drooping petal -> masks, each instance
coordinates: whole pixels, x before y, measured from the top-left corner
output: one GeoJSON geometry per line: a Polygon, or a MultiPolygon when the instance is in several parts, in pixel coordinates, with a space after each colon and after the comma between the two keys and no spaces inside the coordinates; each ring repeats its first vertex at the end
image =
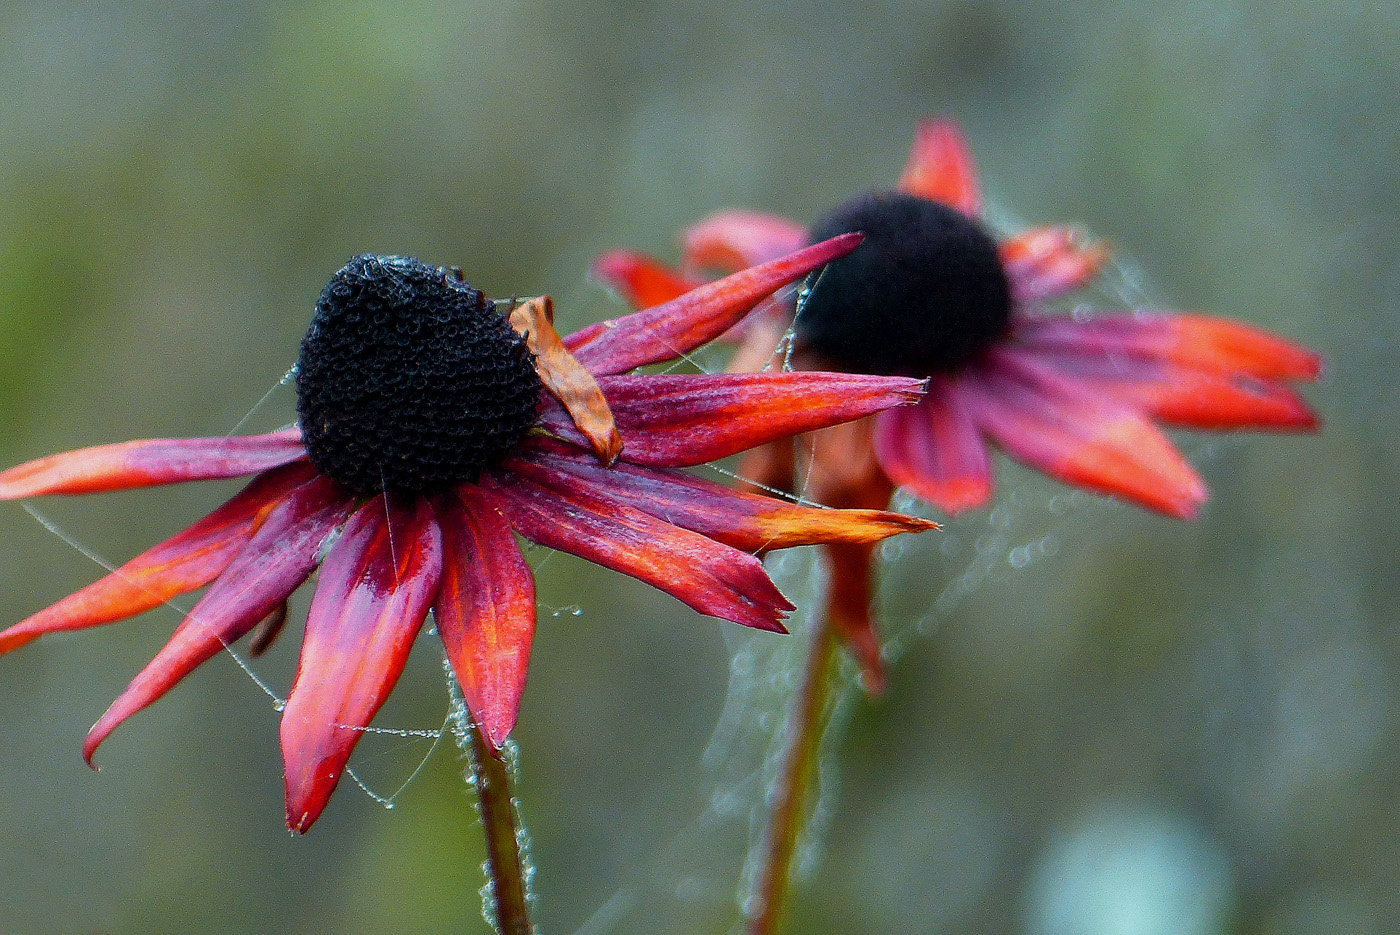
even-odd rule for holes
{"type": "Polygon", "coordinates": [[[282,717],[280,736],[285,765],[287,824],[294,831],[305,833],[321,813],[339,781],[351,752],[399,679],[415,639],[437,593],[442,564],[442,538],[427,498],[379,495],[362,506],[351,518],[324,561],[309,612],[298,670],[282,717]]]}
{"type": "Polygon", "coordinates": [[[986,446],[962,399],[955,379],[941,376],[931,380],[929,393],[918,405],[886,411],[875,416],[874,446],[881,465],[892,481],[951,514],[986,505],[994,488],[992,466],[986,446]]]}
{"type": "Polygon", "coordinates": [[[568,351],[553,326],[553,303],[549,295],[528,300],[511,311],[509,321],[516,331],[525,335],[529,351],[535,355],[535,369],[545,387],[567,410],[580,432],[588,438],[598,457],[607,465],[615,461],[623,446],[623,442],[599,385],[591,372],[568,351]]]}
{"type": "Polygon", "coordinates": [[[689,268],[697,269],[738,270],[768,262],[798,249],[806,242],[807,230],[800,224],[778,216],[753,211],[730,210],[714,213],[686,230],[683,239],[683,262],[689,268]]]}
{"type": "Polygon", "coordinates": [[[1222,318],[1193,314],[1135,313],[1112,313],[1082,319],[1066,316],[1026,317],[1017,324],[1016,339],[1034,348],[1053,348],[1166,361],[1210,371],[1279,380],[1314,380],[1321,374],[1322,362],[1318,353],[1259,328],[1222,318]]]}
{"type": "Polygon", "coordinates": [[[0,633],[0,655],[48,633],[81,629],[122,620],[158,606],[176,596],[205,586],[222,572],[251,535],[264,512],[315,473],[308,463],[295,463],[265,472],[223,505],[182,532],[139,555],[110,574],[0,633]]]}
{"type": "MultiPolygon", "coordinates": [[[[626,443],[622,458],[632,463],[663,467],[689,466],[719,459],[777,439],[855,419],[890,407],[918,401],[925,381],[901,377],[885,377],[806,371],[747,374],[681,374],[607,377],[600,381],[626,443]]],[[[560,407],[545,406],[540,424],[552,433],[574,442],[586,443],[560,407]]]]}
{"type": "Polygon", "coordinates": [[[97,748],[121,722],[155,701],[198,666],[244,635],[300,586],[317,566],[321,545],[346,518],[354,504],[350,494],[328,478],[318,476],[300,486],[269,512],[260,526],[177,629],[170,640],[91,729],[84,743],[84,757],[90,762],[97,748]]]}
{"type": "Polygon", "coordinates": [[[1084,234],[1072,227],[1042,227],[1026,231],[1003,241],[999,248],[1003,266],[1011,283],[1014,299],[1019,302],[1033,302],[1048,301],[1088,285],[1099,273],[1109,258],[1109,252],[1104,245],[1088,241],[1084,234]]]}
{"type": "Polygon", "coordinates": [[[494,748],[500,749],[515,725],[526,680],[536,621],[534,579],[497,497],[470,483],[439,501],[438,515],[443,535],[443,573],[434,615],[451,665],[473,718],[494,748]]]}
{"type": "Polygon", "coordinates": [[[863,234],[844,234],[701,286],[663,305],[598,323],[574,333],[564,340],[567,348],[596,375],[621,374],[643,365],[675,359],[719,336],[779,288],[854,250],[863,241],[863,234]]]}
{"type": "Polygon", "coordinates": [[[963,375],[961,387],[973,420],[1009,454],[1062,481],[1105,492],[1120,494],[1142,505],[1181,518],[1193,518],[1208,495],[1204,482],[1161,431],[1135,410],[1102,393],[1071,383],[1008,353],[1001,353],[981,373],[963,375]]]}
{"type": "Polygon", "coordinates": [[[591,272],[594,277],[616,291],[634,308],[645,309],[671,301],[702,285],[705,280],[676,271],[652,257],[635,251],[618,250],[602,254],[592,263],[591,272]]]}
{"type": "Polygon", "coordinates": [[[293,428],[263,435],[210,438],[142,440],[94,447],[57,454],[19,465],[0,474],[0,501],[41,495],[91,493],[180,482],[231,477],[256,473],[305,457],[299,429],[293,428]]]}
{"type": "Polygon", "coordinates": [[[1317,416],[1300,395],[1287,386],[1274,381],[1187,366],[1166,360],[1141,358],[1118,354],[1085,353],[1072,349],[1053,348],[1021,351],[1076,380],[1138,406],[1154,417],[1176,425],[1200,429],[1227,430],[1240,428],[1309,431],[1320,425],[1317,416]]]}
{"type": "Polygon", "coordinates": [[[542,485],[560,489],[568,487],[572,478],[590,487],[607,490],[609,496],[661,520],[701,534],[743,551],[752,552],[825,542],[874,543],[901,532],[920,532],[937,527],[935,523],[878,509],[841,510],[816,508],[740,491],[680,471],[619,464],[610,469],[602,467],[578,449],[560,442],[542,440],[532,443],[504,464],[507,469],[542,485]]]}
{"type": "MultiPolygon", "coordinates": [[[[802,459],[806,493],[819,502],[847,509],[879,509],[888,505],[895,487],[878,462],[872,437],[877,416],[826,428],[800,440],[797,447],[802,459]]],[[[880,646],[870,608],[873,583],[873,543],[833,543],[824,549],[831,563],[826,610],[829,619],[861,667],[865,688],[874,695],[882,692],[885,679],[880,646]]]]}
{"type": "Polygon", "coordinates": [[[760,629],[785,632],[781,620],[794,607],[782,596],[754,556],[660,520],[632,508],[575,479],[547,485],[506,470],[493,475],[485,484],[508,501],[507,515],[513,527],[524,536],[543,545],[565,551],[636,578],[670,594],[701,613],[760,629]]]}
{"type": "Polygon", "coordinates": [[[958,125],[951,120],[940,118],[927,118],[920,122],[907,164],[899,180],[898,187],[903,192],[943,203],[975,218],[981,214],[982,202],[975,162],[971,149],[958,125]]]}

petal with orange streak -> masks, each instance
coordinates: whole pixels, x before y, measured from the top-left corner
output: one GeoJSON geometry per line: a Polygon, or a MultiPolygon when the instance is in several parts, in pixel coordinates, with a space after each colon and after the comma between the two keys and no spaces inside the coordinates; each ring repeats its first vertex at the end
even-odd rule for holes
{"type": "Polygon", "coordinates": [[[909,159],[898,183],[898,188],[903,192],[942,203],[974,218],[982,213],[982,200],[975,162],[971,149],[959,126],[947,118],[925,118],[918,126],[909,159]]]}
{"type": "Polygon", "coordinates": [[[437,506],[443,537],[443,572],[434,614],[449,660],[473,719],[493,747],[499,750],[514,727],[525,686],[536,621],[534,578],[497,499],[475,485],[462,485],[455,495],[444,496],[437,506]]]}
{"type": "Polygon", "coordinates": [[[437,593],[442,564],[442,538],[427,498],[380,495],[366,503],[352,516],[323,563],[308,615],[298,670],[281,720],[280,737],[284,760],[287,824],[293,831],[305,834],[321,813],[339,781],[353,749],[399,679],[415,639],[437,593]]]}
{"type": "Polygon", "coordinates": [[[683,261],[688,268],[734,271],[765,263],[801,248],[806,241],[807,229],[796,222],[771,214],[740,210],[727,210],[714,213],[687,229],[683,237],[683,261]]]}
{"type": "Polygon", "coordinates": [[[349,514],[353,505],[351,495],[328,478],[319,476],[297,488],[267,514],[261,525],[187,616],[166,645],[109,708],[88,733],[83,752],[89,763],[100,744],[127,718],[160,698],[190,672],[247,633],[302,584],[317,566],[320,547],[349,514]]]}
{"type": "MultiPolygon", "coordinates": [[[[895,406],[917,402],[923,391],[924,381],[902,377],[884,377],[807,371],[747,374],[678,374],[605,377],[600,382],[626,444],[622,460],[657,467],[689,466],[716,460],[777,439],[855,419],[895,406]]],[[[540,424],[550,432],[571,441],[586,443],[561,407],[545,405],[540,424]]]]}
{"type": "Polygon", "coordinates": [[[1166,361],[1210,371],[1278,380],[1314,380],[1321,374],[1322,357],[1309,349],[1260,328],[1218,317],[1191,314],[1141,313],[1111,313],[1080,319],[1065,316],[1027,317],[1016,324],[1016,339],[1036,349],[1075,350],[1166,361]]]}
{"type": "Polygon", "coordinates": [[[618,250],[604,253],[595,260],[591,268],[593,277],[619,293],[623,299],[636,308],[645,309],[671,301],[704,284],[704,280],[678,272],[650,256],[636,251],[618,250]]]}
{"type": "Polygon", "coordinates": [[[264,435],[181,439],[150,439],[94,447],[52,455],[11,468],[0,474],[0,500],[55,494],[81,494],[252,474],[306,457],[299,430],[294,428],[264,435]]]}
{"type": "Polygon", "coordinates": [[[314,469],[307,463],[295,463],[265,472],[223,505],[182,532],[142,553],[110,574],[0,633],[0,655],[48,633],[83,629],[122,620],[158,606],[179,595],[204,586],[221,574],[254,531],[262,513],[312,476],[314,469]]]}
{"type": "Polygon", "coordinates": [[[676,470],[649,468],[625,464],[606,469],[572,446],[557,442],[542,441],[531,445],[505,463],[506,468],[543,486],[566,488],[573,478],[649,515],[748,552],[828,542],[875,543],[902,532],[921,532],[938,527],[932,522],[878,509],[843,510],[815,508],[744,492],[676,470]]]}
{"type": "Polygon", "coordinates": [[[1091,283],[1109,259],[1109,251],[1101,244],[1089,242],[1081,232],[1071,227],[1043,227],[1030,230],[1005,240],[999,248],[1003,266],[1010,281],[1014,298],[1019,302],[1048,301],[1084,287],[1091,283]]]}
{"type": "Polygon", "coordinates": [[[563,343],[581,363],[597,375],[621,374],[643,365],[676,359],[723,334],[779,288],[836,259],[847,255],[863,241],[863,234],[843,234],[759,266],[753,267],[701,286],[663,305],[595,324],[568,336],[563,343]]]}
{"type": "Polygon", "coordinates": [[[1162,432],[1141,415],[1105,393],[1096,393],[1020,364],[1013,365],[1003,356],[996,364],[976,375],[965,375],[961,385],[973,420],[1008,454],[1066,483],[1123,496],[1144,506],[1180,518],[1194,518],[1209,494],[1203,481],[1162,432]]]}
{"type": "Polygon", "coordinates": [[[875,416],[874,445],[880,464],[893,482],[953,515],[987,504],[993,491],[993,471],[986,445],[963,401],[955,380],[939,376],[931,381],[929,394],[917,405],[888,411],[875,416]]]}
{"type": "Polygon", "coordinates": [[[786,632],[781,621],[793,608],[768,577],[760,561],[749,554],[655,518],[618,501],[575,478],[546,485],[504,469],[492,475],[485,485],[508,502],[506,513],[513,527],[529,540],[570,553],[638,579],[672,595],[698,612],[759,629],[786,632]]]}
{"type": "Polygon", "coordinates": [[[1170,361],[1135,358],[1122,355],[1085,354],[1071,350],[1027,351],[1039,360],[1071,378],[1137,406],[1154,417],[1184,427],[1219,430],[1248,429],[1292,431],[1314,431],[1319,425],[1319,418],[1298,393],[1282,383],[1180,365],[1170,361]]]}

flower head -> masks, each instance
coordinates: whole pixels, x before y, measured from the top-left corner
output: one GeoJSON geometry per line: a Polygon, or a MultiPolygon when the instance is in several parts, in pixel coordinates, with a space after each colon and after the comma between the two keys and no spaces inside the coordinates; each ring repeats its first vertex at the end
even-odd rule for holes
{"type": "Polygon", "coordinates": [[[50,456],[0,473],[0,499],[93,492],[255,474],[243,490],[203,519],[103,578],[0,634],[0,654],[48,633],[113,623],[208,584],[208,588],[165,646],[91,729],[83,749],[87,760],[119,724],[160,697],[198,666],[266,621],[281,621],[288,597],[320,567],[296,675],[281,721],[288,826],[307,831],[327,803],[360,736],[395,684],[430,609],[473,717],[496,749],[515,725],[537,617],[533,580],[515,534],[589,559],[652,584],[702,613],[778,632],[789,605],[753,554],[764,549],[827,541],[872,542],[933,524],[883,511],[823,511],[739,492],[677,470],[918,399],[920,380],[843,374],[630,375],[635,367],[676,358],[725,331],[781,286],[852,250],[861,238],[847,234],[688,292],[665,304],[559,338],[547,296],[503,311],[452,271],[403,257],[358,256],[337,273],[321,296],[297,364],[298,427],[260,436],[136,441],[50,456]]]}
{"type": "MultiPolygon", "coordinates": [[[[808,227],[777,217],[742,211],[716,213],[685,232],[683,271],[672,271],[640,253],[618,252],[599,258],[594,271],[641,306],[703,281],[700,270],[737,268],[765,261],[806,242],[857,229],[867,236],[858,251],[825,269],[793,322],[790,309],[769,302],[743,324],[732,370],[765,368],[791,321],[794,367],[929,377],[929,392],[919,404],[826,431],[811,445],[811,496],[836,506],[884,506],[899,485],[951,513],[985,505],[995,492],[989,441],[1030,466],[1070,484],[1121,496],[1174,517],[1193,518],[1208,496],[1205,483],[1155,423],[1210,429],[1314,429],[1315,415],[1287,382],[1317,378],[1321,359],[1311,351],[1249,325],[1203,315],[1129,311],[1070,316],[1049,314],[1046,304],[1092,282],[1108,259],[1107,250],[1070,228],[1044,226],[998,241],[982,223],[982,200],[972,155],[958,127],[942,119],[922,122],[897,190],[861,194],[808,227]]],[[[878,650],[868,621],[868,547],[831,546],[835,565],[832,614],[852,616],[844,628],[873,676],[878,673],[878,650]]],[[[791,442],[780,441],[750,454],[741,471],[764,485],[791,489],[795,462],[791,442]]]]}

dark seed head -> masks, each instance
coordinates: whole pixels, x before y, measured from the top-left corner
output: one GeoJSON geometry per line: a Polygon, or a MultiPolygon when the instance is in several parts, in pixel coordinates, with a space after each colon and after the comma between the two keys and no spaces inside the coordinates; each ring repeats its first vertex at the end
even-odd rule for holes
{"type": "Polygon", "coordinates": [[[864,232],[865,240],[856,251],[826,268],[801,310],[795,327],[801,343],[819,356],[852,372],[920,376],[957,370],[1003,334],[1010,323],[1011,291],[993,239],[971,218],[940,203],[900,193],[870,193],[848,201],[812,227],[810,238],[814,243],[850,231],[864,232]]]}
{"type": "Polygon", "coordinates": [[[519,442],[535,421],[542,386],[524,341],[484,295],[451,272],[407,257],[359,255],[337,272],[321,294],[297,364],[298,414],[311,461],[323,473],[362,494],[388,490],[426,491],[476,479],[480,470],[519,442]]]}

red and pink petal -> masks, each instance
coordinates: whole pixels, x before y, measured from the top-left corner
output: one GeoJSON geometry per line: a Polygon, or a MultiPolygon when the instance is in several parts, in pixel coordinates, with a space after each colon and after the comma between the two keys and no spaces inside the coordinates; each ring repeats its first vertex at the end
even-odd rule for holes
{"type": "Polygon", "coordinates": [[[1193,518],[1207,498],[1206,485],[1165,435],[1135,410],[1104,393],[1087,392],[1033,364],[1003,352],[985,371],[963,376],[961,386],[971,415],[981,429],[1012,456],[1066,483],[1123,496],[1149,508],[1180,518],[1193,518]]]}
{"type": "Polygon", "coordinates": [[[1049,301],[1084,287],[1091,283],[1109,259],[1109,251],[1101,244],[1091,242],[1078,230],[1068,227],[1043,227],[1030,230],[1005,240],[1000,247],[1002,263],[1010,281],[1015,300],[1022,303],[1049,301]]]}
{"type": "MultiPolygon", "coordinates": [[[[615,376],[599,380],[625,442],[622,460],[656,467],[682,467],[716,460],[778,439],[856,419],[894,406],[915,403],[923,393],[924,381],[901,377],[882,377],[810,371],[748,374],[615,376]]],[[[546,401],[541,424],[550,432],[571,442],[586,443],[561,408],[546,401]]]]}
{"type": "Polygon", "coordinates": [[[616,291],[634,308],[647,309],[671,301],[704,284],[705,280],[676,271],[650,256],[634,251],[618,250],[603,254],[594,261],[591,271],[594,277],[616,291]]]}
{"type": "Polygon", "coordinates": [[[442,565],[442,539],[430,505],[423,496],[406,499],[382,494],[366,503],[352,516],[324,561],[308,616],[298,671],[282,717],[280,736],[284,759],[288,827],[305,833],[321,813],[339,781],[353,749],[401,676],[415,639],[436,596],[442,565]]]}
{"type": "Polygon", "coordinates": [[[275,610],[315,570],[322,545],[349,514],[354,502],[349,493],[329,479],[318,476],[297,488],[268,512],[259,527],[180,625],[168,643],[143,670],[88,733],[83,752],[89,763],[100,744],[127,718],[157,700],[198,666],[235,642],[275,610]]]}
{"type": "Polygon", "coordinates": [[[781,287],[854,250],[864,240],[861,234],[844,234],[771,261],[703,285],[661,305],[621,317],[600,322],[567,336],[563,343],[578,361],[598,376],[625,373],[639,366],[676,359],[720,336],[781,287]]]}
{"type": "Polygon", "coordinates": [[[794,608],[774,586],[757,557],[662,521],[622,503],[572,477],[552,477],[542,470],[527,478],[513,470],[501,470],[484,485],[507,502],[506,513],[513,527],[531,541],[570,553],[631,576],[669,593],[699,612],[760,629],[785,632],[781,620],[794,608]]]}
{"type": "Polygon", "coordinates": [[[839,510],[806,506],[741,491],[676,470],[650,468],[623,463],[607,469],[575,447],[556,441],[539,439],[505,464],[510,471],[544,484],[561,488],[574,481],[595,489],[606,490],[610,497],[656,518],[749,553],[826,542],[874,543],[902,532],[920,532],[937,527],[935,523],[877,509],[839,510]]]}
{"type": "Polygon", "coordinates": [[[907,164],[899,180],[898,188],[905,193],[939,202],[975,218],[982,213],[982,200],[975,162],[971,149],[959,126],[949,119],[928,118],[920,122],[907,164]]]}
{"type": "MultiPolygon", "coordinates": [[[[438,515],[443,537],[443,572],[435,610],[437,625],[451,665],[473,719],[494,749],[504,744],[516,722],[525,685],[536,622],[534,579],[497,496],[469,483],[439,500],[438,515]]],[[[591,455],[585,455],[591,464],[606,472],[591,455]]]]}
{"type": "Polygon", "coordinates": [[[986,445],[963,399],[956,381],[947,377],[937,377],[931,381],[928,395],[917,405],[890,410],[876,415],[873,442],[881,466],[891,481],[953,515],[985,504],[990,500],[993,489],[993,469],[986,445]]]}
{"type": "Polygon", "coordinates": [[[299,430],[294,428],[264,435],[211,438],[141,440],[65,452],[26,463],[0,473],[0,501],[53,494],[83,494],[190,481],[234,477],[260,472],[306,457],[299,430]]]}
{"type": "Polygon", "coordinates": [[[1307,348],[1254,326],[1222,318],[1192,314],[1138,313],[1112,313],[1080,319],[1066,316],[1026,317],[1017,323],[1016,339],[1034,349],[1072,351],[1164,361],[1208,371],[1275,380],[1314,380],[1321,374],[1322,357],[1307,348]]]}
{"type": "Polygon", "coordinates": [[[314,470],[308,463],[300,462],[269,470],[220,507],[180,533],[142,553],[112,573],[0,633],[0,653],[7,652],[48,633],[84,629],[125,619],[160,605],[181,594],[201,588],[222,573],[255,530],[265,511],[311,477],[314,470]]]}
{"type": "Polygon", "coordinates": [[[801,248],[806,241],[807,231],[802,225],[778,216],[758,212],[731,210],[715,213],[689,228],[683,237],[683,261],[688,268],[733,271],[765,263],[801,248]]]}

